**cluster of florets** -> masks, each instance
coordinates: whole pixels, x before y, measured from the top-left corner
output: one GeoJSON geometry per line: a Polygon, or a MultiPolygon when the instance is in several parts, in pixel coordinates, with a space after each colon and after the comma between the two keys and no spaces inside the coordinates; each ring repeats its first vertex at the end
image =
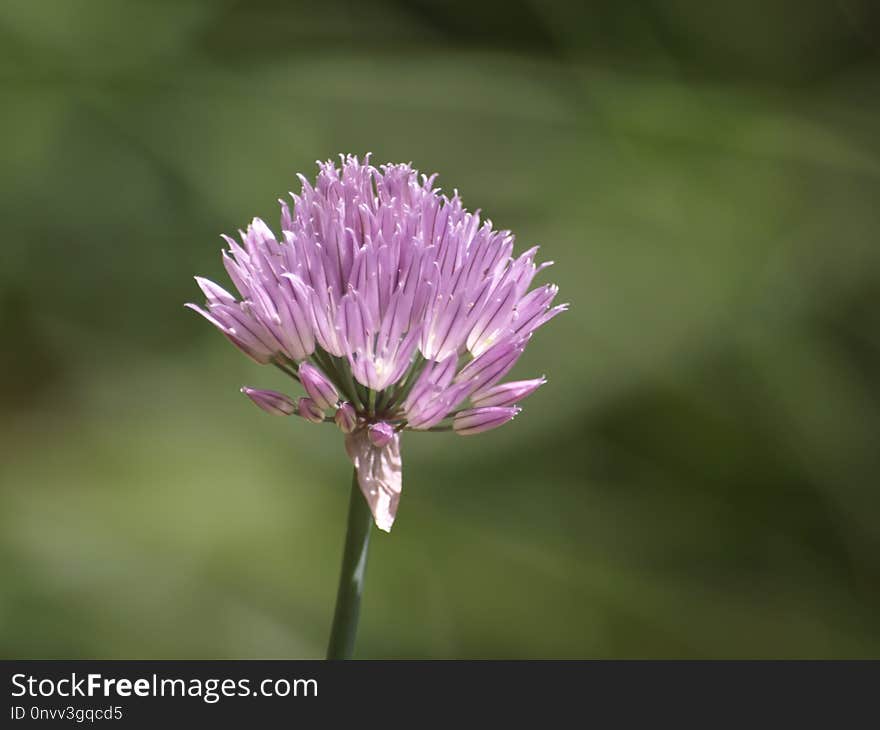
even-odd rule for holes
{"type": "Polygon", "coordinates": [[[332,162],[321,163],[315,186],[301,176],[302,191],[293,195],[293,212],[283,199],[279,238],[258,218],[241,235],[241,244],[228,237],[223,263],[238,292],[239,299],[208,279],[196,278],[207,300],[205,308],[190,304],[251,359],[279,367],[301,383],[306,395],[296,400],[275,391],[242,389],[254,402],[269,413],[300,416],[314,423],[333,421],[346,435],[362,434],[369,447],[380,449],[394,445],[401,430],[452,430],[464,436],[502,426],[519,412],[518,403],[545,382],[543,378],[502,383],[535,330],[566,307],[552,305],[558,287],[545,285],[529,290],[535,275],[546,266],[534,263],[537,246],[514,258],[512,233],[494,230],[491,222],[463,208],[457,192],[449,198],[434,187],[435,176],[422,176],[408,164],[375,166],[347,155],[338,167],[332,162]]]}

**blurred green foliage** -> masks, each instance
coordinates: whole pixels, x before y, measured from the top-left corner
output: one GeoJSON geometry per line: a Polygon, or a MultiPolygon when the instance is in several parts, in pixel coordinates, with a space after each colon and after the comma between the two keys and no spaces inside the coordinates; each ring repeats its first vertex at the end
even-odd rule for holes
{"type": "Polygon", "coordinates": [[[572,310],[538,333],[514,375],[550,377],[513,425],[470,440],[443,433],[406,438],[404,494],[394,533],[374,539],[359,646],[361,657],[877,656],[880,652],[880,108],[876,8],[869,0],[701,2],[338,2],[306,3],[230,0],[5,0],[0,6],[0,210],[4,226],[0,268],[0,655],[11,657],[318,657],[325,647],[341,550],[350,473],[335,430],[266,417],[236,392],[241,385],[285,387],[282,376],[248,362],[181,303],[198,299],[192,273],[223,280],[219,235],[243,227],[254,214],[276,222],[275,199],[296,186],[295,173],[313,174],[314,160],[351,152],[413,163],[518,236],[519,250],[538,242],[572,310]]]}

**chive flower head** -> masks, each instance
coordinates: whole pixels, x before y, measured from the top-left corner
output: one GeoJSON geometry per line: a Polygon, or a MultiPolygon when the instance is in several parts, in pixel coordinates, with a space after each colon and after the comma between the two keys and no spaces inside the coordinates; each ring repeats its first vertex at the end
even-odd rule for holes
{"type": "Polygon", "coordinates": [[[272,414],[300,416],[313,423],[334,422],[345,434],[347,452],[357,470],[359,484],[379,527],[389,531],[396,515],[401,486],[400,434],[405,430],[452,430],[461,435],[476,434],[501,426],[519,413],[518,403],[545,382],[544,378],[502,383],[536,330],[567,307],[553,304],[558,288],[550,283],[532,288],[533,278],[550,263],[536,264],[537,246],[514,257],[514,236],[464,208],[457,192],[448,197],[435,187],[436,175],[424,176],[407,164],[372,165],[368,154],[363,161],[350,155],[320,164],[315,184],[300,175],[301,192],[291,194],[293,206],[282,200],[278,236],[258,217],[235,239],[225,236],[224,265],[238,295],[202,277],[195,278],[206,299],[205,305],[188,304],[245,354],[260,364],[275,364],[300,382],[307,395],[296,401],[276,392],[243,389],[255,404],[272,414]]]}

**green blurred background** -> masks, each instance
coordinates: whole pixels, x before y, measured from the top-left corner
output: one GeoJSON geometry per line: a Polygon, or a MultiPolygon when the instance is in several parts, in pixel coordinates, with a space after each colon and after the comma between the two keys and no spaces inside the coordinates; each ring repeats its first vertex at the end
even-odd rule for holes
{"type": "Polygon", "coordinates": [[[327,638],[342,546],[350,468],[335,430],[264,416],[237,392],[240,386],[284,387],[283,375],[249,362],[182,303],[200,299],[193,273],[223,281],[219,239],[259,215],[277,227],[277,200],[320,158],[372,151],[376,161],[411,161],[518,237],[518,251],[538,243],[571,310],[538,333],[513,375],[550,377],[514,424],[474,439],[413,433],[406,438],[404,493],[393,534],[375,534],[359,643],[359,657],[811,657],[880,655],[880,89],[877,6],[869,0],[506,2],[295,2],[227,0],[4,0],[0,5],[0,333],[0,655],[7,658],[187,658],[320,657],[327,638]]]}

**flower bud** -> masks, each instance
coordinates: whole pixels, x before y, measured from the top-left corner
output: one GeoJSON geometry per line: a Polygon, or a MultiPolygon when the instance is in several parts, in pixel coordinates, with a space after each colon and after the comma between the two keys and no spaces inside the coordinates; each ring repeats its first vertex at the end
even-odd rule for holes
{"type": "Polygon", "coordinates": [[[242,386],[241,391],[257,406],[268,413],[275,415],[288,416],[293,414],[296,410],[296,404],[287,396],[281,393],[270,390],[261,390],[242,386]]]}
{"type": "Polygon", "coordinates": [[[484,407],[461,411],[453,417],[453,430],[460,435],[471,435],[497,428],[512,419],[521,409],[514,407],[484,407]]]}
{"type": "Polygon", "coordinates": [[[310,398],[302,397],[298,399],[297,409],[298,415],[313,423],[321,423],[324,419],[324,411],[310,398]]]}
{"type": "Polygon", "coordinates": [[[475,407],[500,407],[514,405],[532,393],[539,387],[547,381],[544,377],[536,379],[503,383],[479,390],[470,398],[475,407]]]}
{"type": "Polygon", "coordinates": [[[368,434],[370,442],[375,446],[381,448],[388,444],[394,436],[395,432],[394,427],[390,424],[386,422],[380,422],[369,425],[368,434]]]}
{"type": "Polygon", "coordinates": [[[357,416],[354,408],[349,402],[343,402],[335,413],[334,420],[336,424],[343,433],[347,434],[352,432],[356,428],[357,422],[357,416]]]}
{"type": "Polygon", "coordinates": [[[298,373],[303,386],[307,393],[320,409],[325,410],[334,408],[338,400],[338,393],[333,385],[322,372],[309,363],[304,362],[299,365],[298,373]]]}

